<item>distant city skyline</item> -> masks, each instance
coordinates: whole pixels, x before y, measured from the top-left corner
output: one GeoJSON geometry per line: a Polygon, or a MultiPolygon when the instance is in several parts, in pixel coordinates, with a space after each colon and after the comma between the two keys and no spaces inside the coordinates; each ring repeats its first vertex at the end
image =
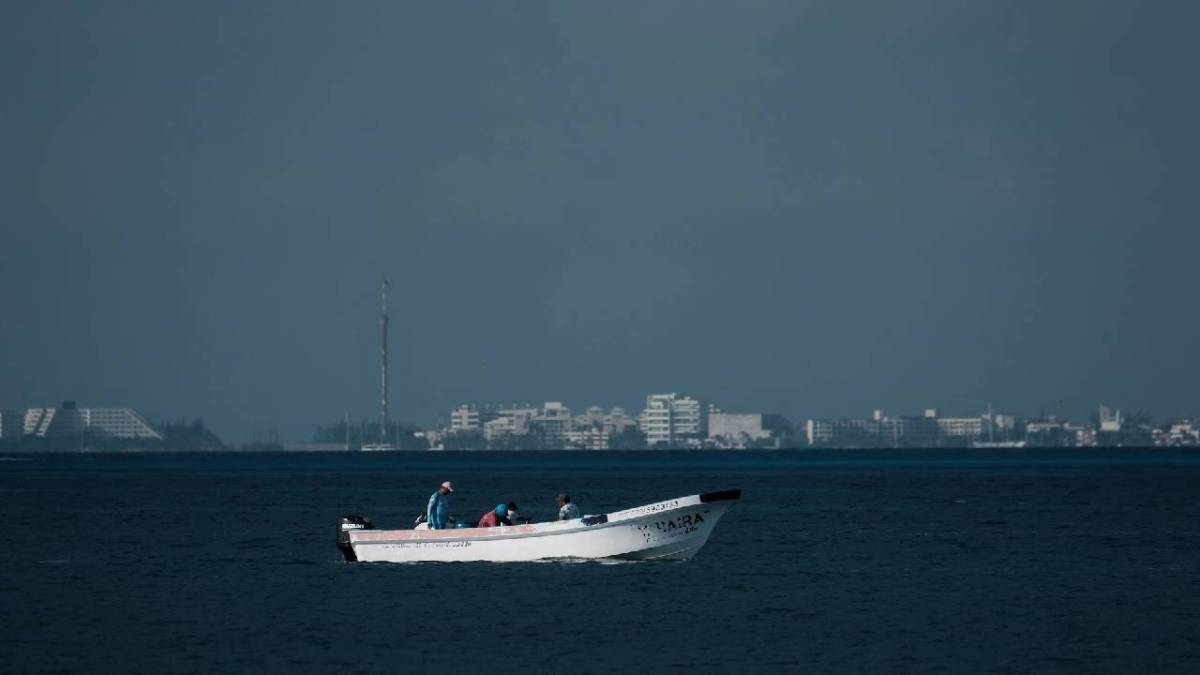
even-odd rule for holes
{"type": "Polygon", "coordinates": [[[0,29],[0,74],[7,86],[0,128],[0,289],[0,408],[50,406],[69,398],[83,405],[133,407],[151,419],[201,418],[226,438],[244,441],[266,427],[298,439],[327,417],[374,415],[379,408],[379,278],[389,279],[389,417],[425,426],[461,400],[557,400],[633,407],[645,391],[688,391],[736,410],[774,411],[795,419],[934,407],[962,414],[994,404],[1019,414],[1056,413],[1083,419],[1099,400],[1172,418],[1200,411],[1194,269],[1200,238],[1193,187],[1200,182],[1200,92],[1191,84],[1200,49],[1193,34],[1200,10],[1195,3],[822,2],[723,4],[367,4],[336,8],[278,3],[26,3],[9,8],[0,29]]]}
{"type": "MultiPolygon", "coordinates": [[[[695,399],[705,406],[713,406],[720,410],[732,413],[750,413],[762,415],[779,415],[798,426],[810,419],[852,419],[883,415],[892,417],[919,416],[934,412],[940,416],[954,418],[984,417],[991,409],[997,414],[1035,421],[1056,420],[1061,422],[1088,423],[1095,419],[1103,421],[1106,410],[1110,414],[1132,413],[1149,414],[1158,425],[1200,418],[1200,410],[1190,414],[1165,415],[1141,406],[1109,406],[1102,402],[1095,402],[1090,410],[1075,414],[1060,410],[1040,410],[1028,412],[1016,407],[987,404],[975,410],[926,405],[911,409],[883,406],[828,415],[791,413],[769,408],[760,410],[742,409],[728,409],[717,399],[680,391],[679,395],[695,399]]],[[[625,410],[635,421],[642,408],[640,404],[621,405],[596,401],[578,406],[560,397],[550,397],[543,400],[505,400],[491,401],[475,399],[461,401],[448,406],[430,420],[414,420],[395,414],[390,415],[388,425],[399,424],[418,429],[435,429],[453,425],[453,409],[466,406],[480,411],[536,408],[549,401],[577,411],[597,408],[608,411],[616,409],[625,410]]],[[[245,438],[231,436],[227,439],[238,444],[270,438],[294,442],[308,440],[316,426],[348,418],[352,424],[380,427],[379,410],[360,412],[329,413],[299,425],[296,433],[281,432],[280,427],[272,422],[261,422],[253,426],[252,434],[245,438]]],[[[9,418],[18,413],[23,419],[26,411],[51,411],[59,405],[114,407],[102,402],[82,402],[67,399],[55,403],[41,402],[37,405],[0,405],[0,413],[7,412],[9,418]]],[[[147,414],[147,418],[158,423],[185,421],[204,418],[185,412],[163,417],[147,414]]],[[[147,410],[145,406],[125,406],[121,409],[147,410]]]]}
{"type": "Polygon", "coordinates": [[[640,411],[590,406],[581,412],[558,400],[537,404],[460,404],[449,411],[448,420],[426,428],[387,421],[382,407],[378,419],[341,420],[318,424],[310,439],[281,439],[273,428],[250,442],[224,442],[199,420],[172,423],[150,422],[130,408],[81,408],[72,400],[52,408],[0,409],[0,448],[15,452],[65,452],[141,450],[350,450],[355,451],[438,450],[778,449],[935,448],[1200,447],[1200,417],[1157,421],[1145,410],[1126,415],[1101,403],[1092,419],[1081,421],[1058,415],[1030,417],[1009,414],[990,407],[978,415],[954,416],[929,407],[918,414],[896,414],[875,408],[869,417],[810,418],[793,421],[779,414],[724,410],[715,403],[676,393],[648,394],[640,411]]]}

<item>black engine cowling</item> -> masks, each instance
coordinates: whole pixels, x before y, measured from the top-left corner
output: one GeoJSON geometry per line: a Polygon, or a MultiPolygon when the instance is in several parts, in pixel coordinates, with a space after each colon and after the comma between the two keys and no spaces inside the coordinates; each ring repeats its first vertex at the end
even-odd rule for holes
{"type": "Polygon", "coordinates": [[[358,514],[340,517],[337,535],[337,546],[342,553],[346,561],[350,562],[358,560],[350,543],[350,532],[354,530],[366,530],[377,529],[368,517],[358,514]]]}

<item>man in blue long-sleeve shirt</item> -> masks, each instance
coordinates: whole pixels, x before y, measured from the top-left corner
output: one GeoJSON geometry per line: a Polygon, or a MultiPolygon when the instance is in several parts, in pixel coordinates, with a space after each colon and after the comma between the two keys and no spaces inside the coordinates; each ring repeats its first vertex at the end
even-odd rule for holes
{"type": "Polygon", "coordinates": [[[442,483],[438,490],[430,498],[428,503],[426,516],[430,529],[445,529],[449,518],[449,504],[447,495],[454,491],[450,480],[442,483]]]}

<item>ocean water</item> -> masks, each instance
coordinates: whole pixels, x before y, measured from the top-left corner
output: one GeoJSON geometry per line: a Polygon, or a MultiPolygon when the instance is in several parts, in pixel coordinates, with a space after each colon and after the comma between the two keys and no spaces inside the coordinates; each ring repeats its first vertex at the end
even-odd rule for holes
{"type": "Polygon", "coordinates": [[[632,672],[1200,672],[1200,453],[1153,451],[879,452],[623,452],[40,455],[0,457],[0,672],[632,672]],[[407,527],[439,482],[454,480],[453,511],[475,519],[498,501],[517,500],[526,515],[550,518],[556,492],[569,491],[585,513],[601,512],[711,489],[741,487],[745,493],[694,560],[682,563],[344,564],[334,545],[336,517],[361,510],[383,527],[407,527]]]}

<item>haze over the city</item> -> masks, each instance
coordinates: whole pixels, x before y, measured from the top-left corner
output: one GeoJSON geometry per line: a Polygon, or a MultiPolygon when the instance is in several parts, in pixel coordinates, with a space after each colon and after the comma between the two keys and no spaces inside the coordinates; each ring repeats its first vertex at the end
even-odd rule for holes
{"type": "Polygon", "coordinates": [[[685,391],[733,411],[778,412],[793,418],[868,414],[872,408],[976,414],[991,402],[1013,413],[1089,415],[1101,401],[1162,416],[1200,414],[1196,349],[1200,336],[1194,268],[1198,250],[1197,4],[1166,2],[809,2],[740,3],[527,3],[463,5],[256,3],[28,3],[8,8],[0,25],[0,185],[1,221],[0,406],[127,405],[161,421],[197,417],[235,441],[274,426],[284,437],[303,438],[320,422],[378,413],[378,287],[390,278],[392,418],[429,425],[459,402],[556,400],[637,409],[647,393],[685,391]]]}

